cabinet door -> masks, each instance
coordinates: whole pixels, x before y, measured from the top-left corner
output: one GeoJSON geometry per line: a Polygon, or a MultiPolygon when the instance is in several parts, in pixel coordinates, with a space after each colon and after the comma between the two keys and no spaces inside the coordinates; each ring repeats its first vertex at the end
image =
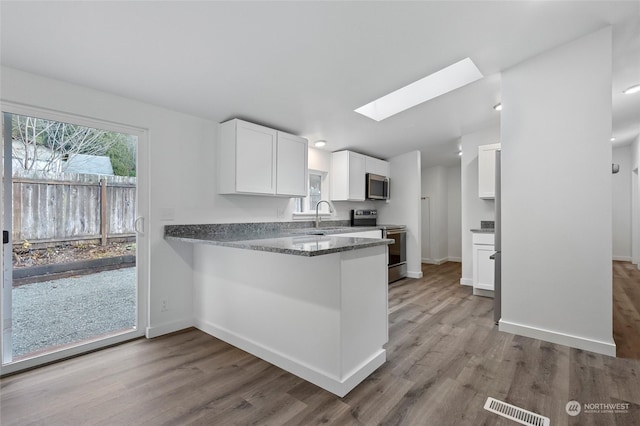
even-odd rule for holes
{"type": "Polygon", "coordinates": [[[241,192],[261,194],[275,194],[276,184],[276,144],[277,132],[272,129],[239,120],[237,124],[236,147],[236,191],[241,192]]]}
{"type": "Polygon", "coordinates": [[[390,167],[388,162],[383,160],[367,156],[365,159],[365,172],[379,175],[387,177],[391,176],[390,175],[390,167]]]}
{"type": "Polygon", "coordinates": [[[330,178],[330,200],[337,201],[347,200],[349,190],[348,186],[349,180],[348,169],[349,153],[346,151],[332,152],[330,178]]]}
{"type": "Polygon", "coordinates": [[[477,244],[473,246],[474,251],[473,256],[473,287],[478,289],[494,291],[494,261],[489,257],[495,253],[494,245],[481,245],[477,244]]]}
{"type": "Polygon", "coordinates": [[[358,201],[365,201],[365,196],[366,172],[365,156],[357,153],[351,152],[349,154],[349,200],[358,201]]]}
{"type": "Polygon", "coordinates": [[[330,177],[331,179],[331,200],[338,201],[364,201],[365,197],[365,180],[366,176],[365,167],[365,156],[351,151],[340,151],[332,153],[332,160],[330,177]]]}
{"type": "Polygon", "coordinates": [[[478,146],[478,193],[480,198],[487,199],[495,199],[495,151],[500,148],[501,144],[492,144],[490,145],[478,146]]]}
{"type": "Polygon", "coordinates": [[[276,193],[280,195],[299,196],[303,197],[307,195],[308,169],[307,165],[308,147],[308,143],[306,139],[282,132],[278,132],[277,137],[276,188],[276,193]]]}

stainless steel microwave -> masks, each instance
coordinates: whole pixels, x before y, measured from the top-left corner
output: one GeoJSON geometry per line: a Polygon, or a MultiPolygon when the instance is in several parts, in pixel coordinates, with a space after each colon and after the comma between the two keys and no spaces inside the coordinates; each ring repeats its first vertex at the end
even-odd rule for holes
{"type": "Polygon", "coordinates": [[[370,173],[366,173],[366,198],[372,200],[387,200],[390,198],[390,194],[389,187],[390,181],[388,177],[383,176],[370,173]]]}

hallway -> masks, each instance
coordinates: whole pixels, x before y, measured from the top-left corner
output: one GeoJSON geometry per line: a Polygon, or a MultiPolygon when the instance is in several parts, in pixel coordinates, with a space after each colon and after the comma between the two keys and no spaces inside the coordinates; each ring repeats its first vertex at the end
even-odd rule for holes
{"type": "Polygon", "coordinates": [[[629,262],[613,261],[613,317],[614,339],[616,343],[616,351],[617,357],[626,358],[640,359],[640,272],[635,265],[629,262]]]}

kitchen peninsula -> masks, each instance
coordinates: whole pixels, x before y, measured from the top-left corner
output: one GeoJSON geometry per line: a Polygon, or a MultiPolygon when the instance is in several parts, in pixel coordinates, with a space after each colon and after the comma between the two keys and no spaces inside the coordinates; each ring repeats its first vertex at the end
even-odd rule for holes
{"type": "Polygon", "coordinates": [[[383,346],[388,341],[387,290],[387,245],[392,240],[339,236],[346,233],[353,236],[354,229],[347,226],[311,228],[309,223],[286,223],[256,224],[174,225],[165,227],[165,240],[194,243],[193,259],[194,279],[194,327],[246,351],[342,397],[385,362],[386,352],[383,346]]]}

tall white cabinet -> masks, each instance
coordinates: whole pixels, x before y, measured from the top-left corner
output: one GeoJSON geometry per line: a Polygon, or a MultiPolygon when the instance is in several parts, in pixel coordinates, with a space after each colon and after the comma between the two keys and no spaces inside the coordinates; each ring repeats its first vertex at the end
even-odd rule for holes
{"type": "Polygon", "coordinates": [[[303,138],[263,126],[237,119],[220,124],[220,136],[218,154],[218,182],[220,194],[245,194],[291,196],[307,196],[307,169],[308,141],[303,138]]]}
{"type": "Polygon", "coordinates": [[[495,152],[501,148],[501,143],[496,144],[482,145],[478,147],[478,194],[480,198],[487,199],[495,199],[495,152]]]}

